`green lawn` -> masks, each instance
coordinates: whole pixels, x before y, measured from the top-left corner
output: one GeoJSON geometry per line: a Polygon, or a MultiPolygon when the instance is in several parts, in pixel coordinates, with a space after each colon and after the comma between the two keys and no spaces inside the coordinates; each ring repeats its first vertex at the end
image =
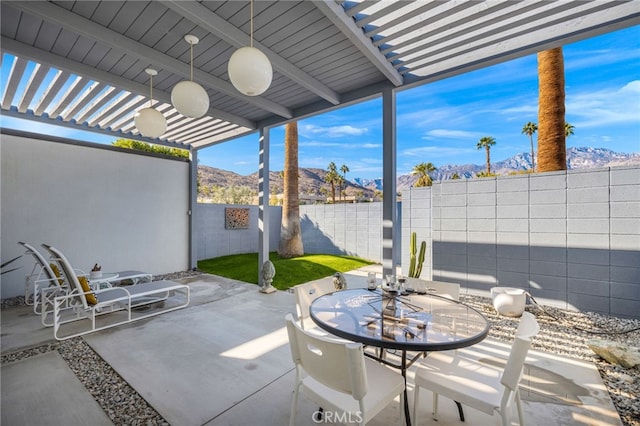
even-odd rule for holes
{"type": "MultiPolygon", "coordinates": [[[[278,289],[284,290],[301,283],[307,282],[332,275],[336,272],[344,272],[375,263],[355,257],[320,254],[312,254],[290,259],[282,259],[273,251],[269,256],[271,261],[274,265],[276,272],[272,285],[278,289]]],[[[258,254],[254,253],[233,255],[198,261],[198,269],[205,272],[250,283],[258,284],[258,254]]]]}

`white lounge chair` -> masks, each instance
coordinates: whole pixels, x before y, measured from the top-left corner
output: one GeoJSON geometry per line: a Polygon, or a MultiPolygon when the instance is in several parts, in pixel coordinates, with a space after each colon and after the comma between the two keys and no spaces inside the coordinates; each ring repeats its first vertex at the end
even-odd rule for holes
{"type": "Polygon", "coordinates": [[[169,281],[157,281],[142,283],[130,286],[114,287],[92,291],[85,278],[77,275],[62,252],[54,247],[43,244],[58,264],[71,289],[69,294],[55,297],[47,302],[52,303],[54,308],[52,313],[53,319],[51,323],[48,313],[43,313],[42,321],[45,326],[53,326],[56,340],[63,340],[150,317],[186,307],[190,302],[190,290],[188,286],[169,281]]]}
{"type": "Polygon", "coordinates": [[[509,415],[514,402],[517,408],[520,425],[524,426],[524,422],[518,386],[522,377],[524,364],[532,339],[539,332],[539,326],[534,316],[528,312],[524,312],[515,335],[515,339],[504,369],[496,368],[469,358],[452,351],[431,353],[422,363],[416,372],[415,379],[414,410],[413,417],[416,425],[421,387],[433,391],[433,419],[437,421],[438,409],[438,395],[442,395],[462,404],[491,415],[500,414],[503,426],[510,425],[509,415]]]}
{"type": "MultiPolygon", "coordinates": [[[[30,274],[25,276],[25,303],[28,305],[33,305],[34,314],[40,315],[43,309],[42,300],[42,291],[47,292],[50,297],[66,294],[69,292],[69,287],[60,274],[58,268],[48,262],[42,254],[32,246],[25,242],[17,242],[26,249],[25,255],[31,255],[35,262],[30,274]],[[56,271],[51,267],[55,267],[56,271]]],[[[48,307],[52,310],[52,305],[48,307]]]]}
{"type": "Polygon", "coordinates": [[[291,315],[285,316],[292,357],[296,367],[296,376],[291,408],[290,426],[295,426],[298,397],[301,392],[310,400],[324,409],[325,413],[332,413],[332,420],[354,422],[363,426],[399,396],[399,425],[403,424],[403,407],[405,383],[403,377],[396,372],[364,356],[362,344],[339,342],[310,334],[301,328],[291,315]]]}

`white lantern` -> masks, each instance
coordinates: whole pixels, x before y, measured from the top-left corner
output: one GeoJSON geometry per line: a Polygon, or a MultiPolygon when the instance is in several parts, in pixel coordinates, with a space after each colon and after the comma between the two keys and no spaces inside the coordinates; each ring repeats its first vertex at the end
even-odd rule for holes
{"type": "Polygon", "coordinates": [[[152,138],[156,138],[165,133],[167,125],[164,115],[150,106],[153,104],[153,76],[158,74],[156,70],[149,68],[144,70],[150,77],[150,94],[149,107],[138,110],[134,116],[134,122],[141,135],[152,138]]]}
{"type": "Polygon", "coordinates": [[[172,103],[178,112],[187,117],[196,118],[202,117],[209,110],[209,96],[205,89],[200,85],[192,81],[181,81],[172,89],[171,96],[172,103]]]}
{"type": "Polygon", "coordinates": [[[148,107],[137,111],[133,119],[137,128],[142,135],[147,137],[156,138],[165,133],[167,124],[165,118],[162,113],[153,108],[148,107]]]}
{"type": "Polygon", "coordinates": [[[271,64],[266,55],[256,48],[252,47],[242,47],[233,53],[228,64],[228,72],[231,82],[238,91],[248,96],[257,96],[265,92],[271,84],[273,73],[271,64]]]}
{"type": "Polygon", "coordinates": [[[185,116],[192,118],[200,118],[209,110],[209,97],[205,89],[200,85],[193,81],[193,46],[200,41],[195,35],[185,35],[184,38],[190,45],[190,71],[191,81],[183,81],[174,86],[171,95],[171,101],[176,110],[185,116]]]}

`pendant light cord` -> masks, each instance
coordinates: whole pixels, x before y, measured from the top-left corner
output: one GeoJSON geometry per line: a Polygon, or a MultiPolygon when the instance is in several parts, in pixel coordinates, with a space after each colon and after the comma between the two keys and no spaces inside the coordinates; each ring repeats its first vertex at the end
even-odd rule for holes
{"type": "Polygon", "coordinates": [[[151,108],[153,104],[152,105],[153,99],[153,93],[152,95],[153,87],[153,75],[150,74],[150,105],[149,107],[151,108]]]}
{"type": "Polygon", "coordinates": [[[254,48],[253,47],[253,0],[250,0],[250,47],[254,48]]]}
{"type": "Polygon", "coordinates": [[[191,42],[189,42],[190,46],[190,76],[192,82],[193,80],[193,43],[191,42]]]}

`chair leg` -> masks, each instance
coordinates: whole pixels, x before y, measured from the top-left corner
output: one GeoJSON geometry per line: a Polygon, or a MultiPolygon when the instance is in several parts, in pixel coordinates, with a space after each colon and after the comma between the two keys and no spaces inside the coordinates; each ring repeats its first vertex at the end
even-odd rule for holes
{"type": "Polygon", "coordinates": [[[438,394],[434,392],[433,395],[433,414],[432,418],[435,420],[437,420],[438,414],[438,394]]]}
{"type": "Polygon", "coordinates": [[[516,391],[514,399],[515,399],[518,414],[520,426],[524,426],[525,425],[524,421],[524,417],[523,413],[521,400],[519,395],[519,391],[516,391]]]}
{"type": "Polygon", "coordinates": [[[297,404],[299,390],[299,386],[296,386],[293,393],[292,399],[291,410],[289,426],[295,426],[295,423],[297,404]]]}
{"type": "Polygon", "coordinates": [[[401,392],[399,396],[400,396],[399,401],[399,407],[398,411],[399,419],[399,426],[403,426],[405,418],[404,405],[404,396],[405,392],[401,392]]]}
{"type": "Polygon", "coordinates": [[[418,408],[420,392],[420,387],[416,385],[414,388],[414,401],[412,417],[413,419],[413,424],[417,425],[418,421],[417,422],[418,414],[418,408]]]}

